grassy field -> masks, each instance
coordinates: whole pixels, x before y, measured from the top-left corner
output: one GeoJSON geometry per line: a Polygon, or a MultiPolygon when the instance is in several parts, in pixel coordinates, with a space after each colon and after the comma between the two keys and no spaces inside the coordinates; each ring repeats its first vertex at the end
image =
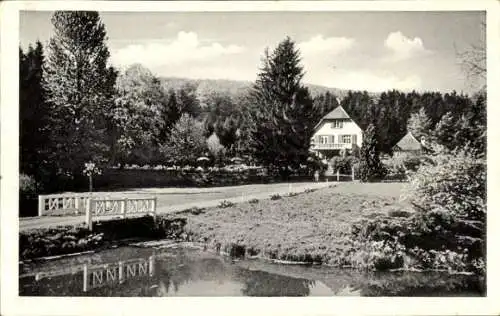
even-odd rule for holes
{"type": "Polygon", "coordinates": [[[351,255],[355,255],[355,248],[351,236],[351,228],[354,223],[376,217],[386,217],[392,211],[402,210],[406,207],[398,198],[403,184],[391,183],[366,184],[356,183],[348,183],[332,188],[324,188],[313,192],[272,200],[265,200],[243,203],[224,208],[210,208],[199,214],[186,214],[188,219],[186,230],[196,238],[206,240],[213,246],[236,255],[240,252],[252,255],[274,259],[293,261],[326,263],[336,265],[352,265],[354,258],[346,259],[351,255]]]}

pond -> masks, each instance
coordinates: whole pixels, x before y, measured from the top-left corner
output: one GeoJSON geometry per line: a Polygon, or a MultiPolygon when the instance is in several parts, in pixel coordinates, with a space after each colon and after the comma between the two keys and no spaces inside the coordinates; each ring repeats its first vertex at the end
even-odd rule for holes
{"type": "Polygon", "coordinates": [[[203,250],[178,247],[161,249],[138,247],[122,247],[91,254],[69,257],[53,260],[25,263],[20,265],[19,296],[133,296],[146,297],[169,296],[415,296],[485,296],[484,281],[473,276],[436,273],[387,272],[383,273],[367,272],[318,266],[280,265],[258,260],[234,260],[203,250]]]}

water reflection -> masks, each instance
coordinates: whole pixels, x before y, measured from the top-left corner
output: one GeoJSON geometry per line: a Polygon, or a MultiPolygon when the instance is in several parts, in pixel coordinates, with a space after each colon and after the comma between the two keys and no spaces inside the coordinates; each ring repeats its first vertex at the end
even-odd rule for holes
{"type": "Polygon", "coordinates": [[[243,261],[234,262],[207,252],[182,249],[157,250],[140,248],[120,248],[89,256],[82,256],[43,263],[34,263],[20,267],[19,294],[27,296],[331,296],[335,295],[376,296],[385,296],[484,295],[484,281],[479,281],[475,278],[439,274],[407,273],[362,273],[358,271],[332,269],[324,267],[287,266],[270,264],[260,261],[243,261]]]}

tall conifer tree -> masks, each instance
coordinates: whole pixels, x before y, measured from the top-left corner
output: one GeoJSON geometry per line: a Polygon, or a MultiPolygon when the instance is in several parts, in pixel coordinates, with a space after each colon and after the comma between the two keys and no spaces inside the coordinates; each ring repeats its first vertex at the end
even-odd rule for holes
{"type": "Polygon", "coordinates": [[[306,161],[310,144],[316,113],[308,89],[304,87],[301,81],[304,74],[300,61],[299,51],[295,47],[295,43],[287,36],[271,54],[266,50],[261,71],[254,85],[251,98],[251,107],[247,109],[250,131],[250,146],[256,158],[262,163],[279,168],[285,177],[288,172],[288,167],[295,167],[306,161]]]}
{"type": "Polygon", "coordinates": [[[43,47],[41,43],[37,40],[35,47],[29,46],[26,54],[20,49],[19,105],[20,109],[20,171],[34,177],[37,183],[40,183],[48,171],[49,160],[47,156],[48,134],[49,131],[48,120],[50,113],[45,100],[45,91],[42,84],[44,58],[43,47]]]}

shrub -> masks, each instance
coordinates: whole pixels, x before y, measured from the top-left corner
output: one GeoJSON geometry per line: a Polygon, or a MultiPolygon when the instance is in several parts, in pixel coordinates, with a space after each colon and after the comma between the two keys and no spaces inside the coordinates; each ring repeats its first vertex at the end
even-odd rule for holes
{"type": "Polygon", "coordinates": [[[457,271],[471,271],[484,274],[484,267],[486,200],[486,162],[482,159],[473,158],[466,150],[455,152],[441,152],[435,156],[430,156],[431,163],[422,165],[415,173],[411,174],[404,195],[414,209],[413,213],[397,212],[390,212],[388,218],[380,217],[351,226],[351,233],[354,239],[364,243],[379,242],[389,243],[391,248],[403,246],[405,250],[405,262],[411,262],[412,266],[427,269],[449,269],[457,271]]]}
{"type": "Polygon", "coordinates": [[[427,164],[422,166],[410,179],[409,185],[405,191],[405,196],[415,208],[425,213],[438,209],[442,209],[453,217],[463,219],[484,221],[486,214],[486,161],[483,159],[475,159],[464,150],[463,151],[448,153],[442,153],[432,157],[433,164],[427,164]]]}
{"type": "Polygon", "coordinates": [[[271,195],[270,199],[273,200],[278,200],[282,198],[279,194],[274,194],[272,195],[271,195]]]}
{"type": "Polygon", "coordinates": [[[348,156],[344,157],[340,156],[336,156],[331,159],[330,159],[329,163],[332,168],[336,173],[337,169],[342,174],[346,174],[350,175],[352,171],[352,167],[358,162],[357,159],[352,156],[348,156]]]}
{"type": "Polygon", "coordinates": [[[260,201],[258,199],[254,198],[250,200],[249,199],[249,203],[254,204],[258,203],[260,201]]]}
{"type": "Polygon", "coordinates": [[[231,207],[235,205],[234,203],[230,201],[224,200],[225,201],[221,201],[218,206],[220,208],[226,208],[231,207]]]}
{"type": "Polygon", "coordinates": [[[26,198],[32,198],[36,197],[37,192],[36,191],[36,184],[35,180],[31,177],[25,174],[20,174],[19,179],[19,189],[20,195],[26,198]]]}
{"type": "Polygon", "coordinates": [[[177,212],[177,214],[191,214],[196,215],[203,214],[205,209],[203,208],[193,207],[180,211],[182,212],[177,212]]]}

